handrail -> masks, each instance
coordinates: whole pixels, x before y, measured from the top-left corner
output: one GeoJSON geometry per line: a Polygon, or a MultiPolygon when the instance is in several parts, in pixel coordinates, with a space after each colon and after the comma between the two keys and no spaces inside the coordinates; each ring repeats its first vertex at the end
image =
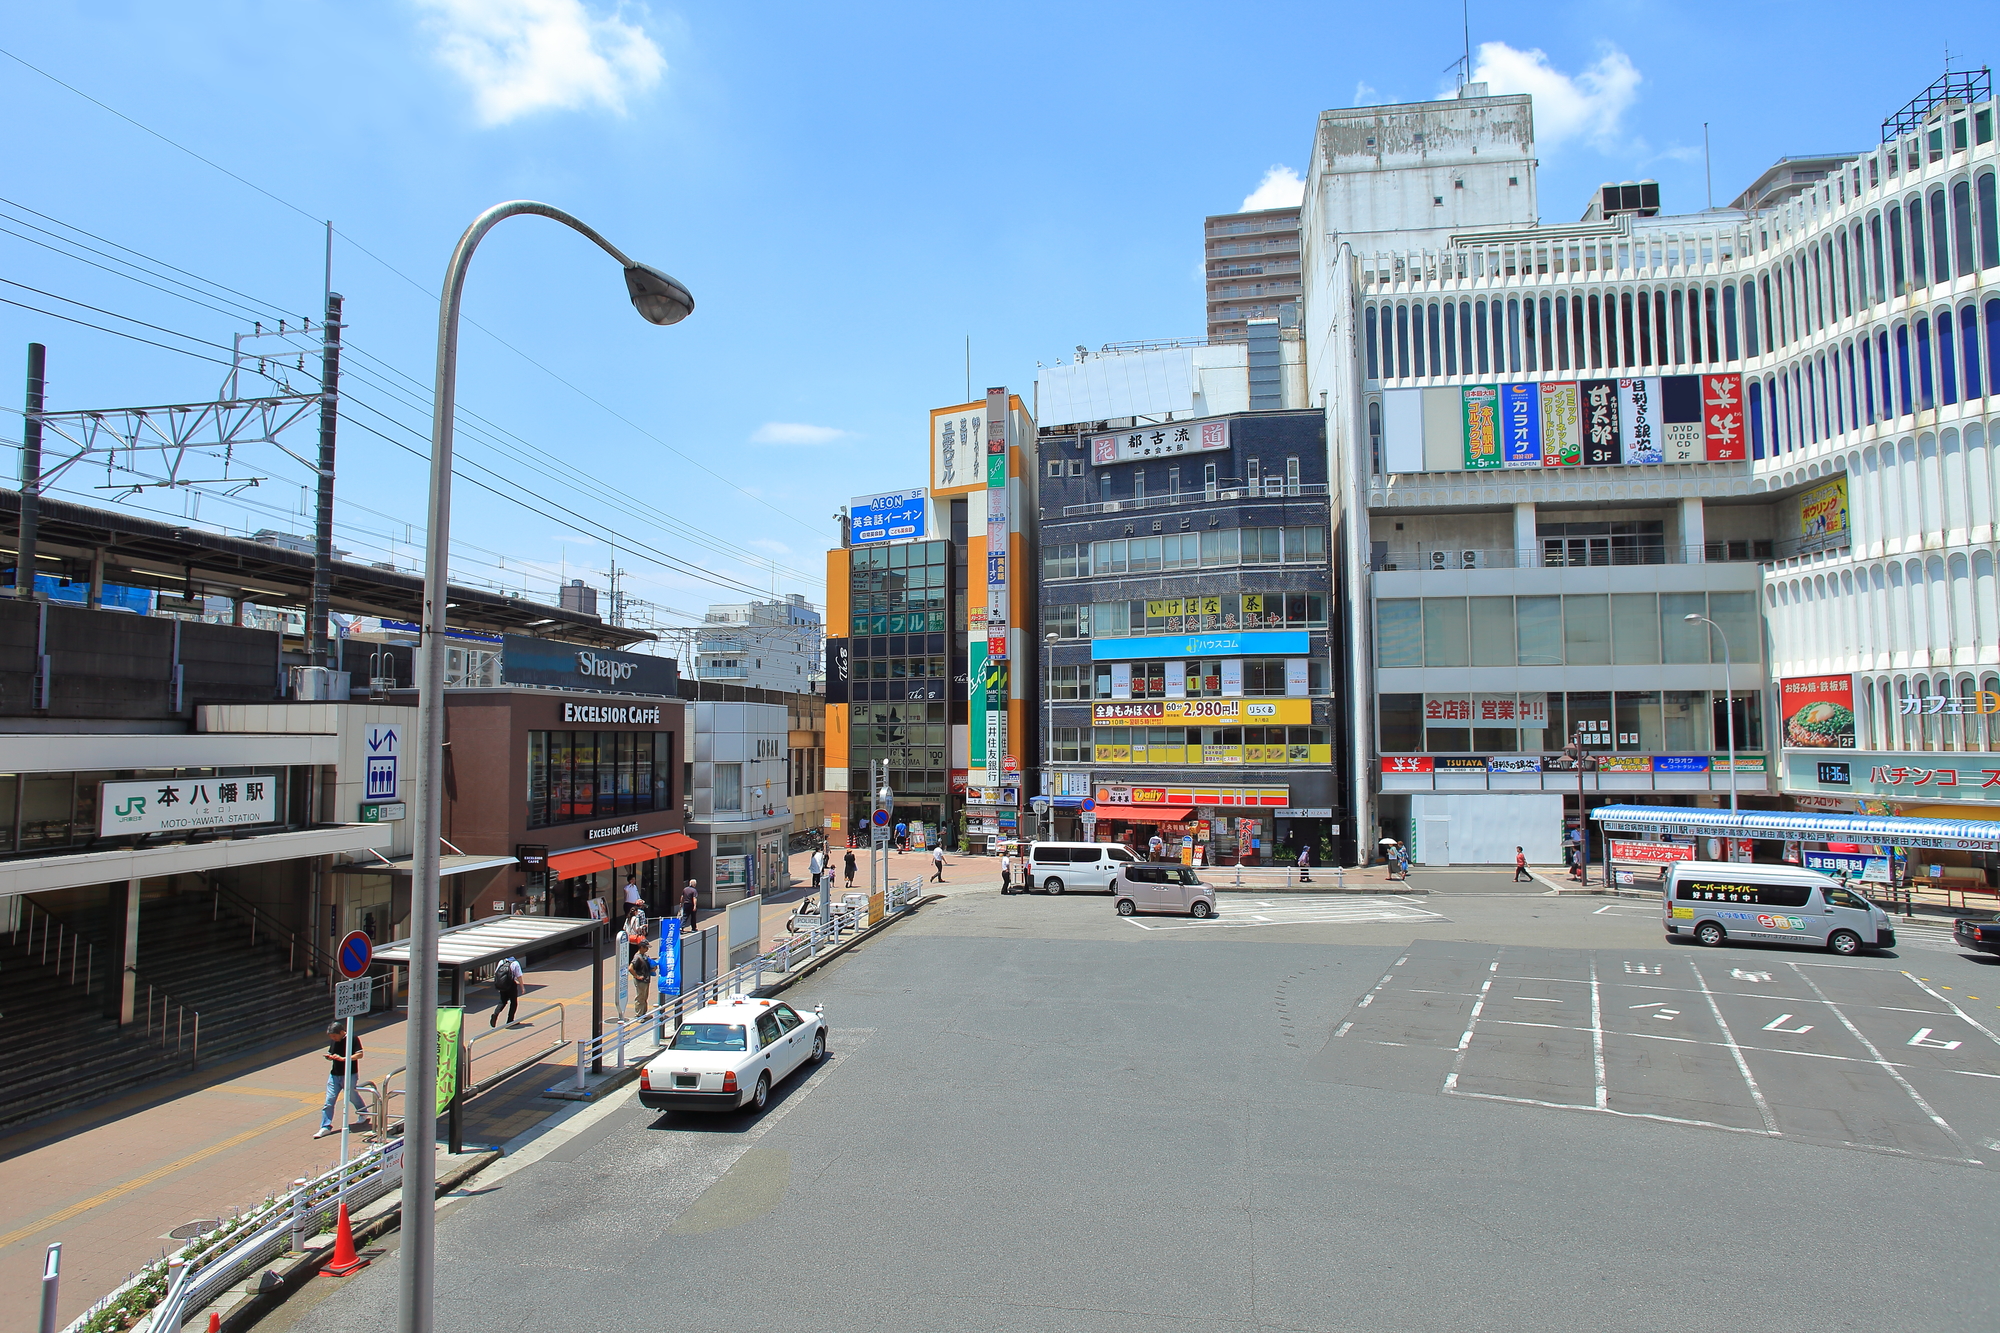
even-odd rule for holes
{"type": "MultiPolygon", "coordinates": [[[[302,938],[299,931],[277,926],[285,936],[288,944],[287,971],[298,971],[298,957],[302,945],[306,958],[305,972],[310,976],[324,975],[330,979],[338,973],[338,966],[333,956],[318,946],[309,932],[302,938]]],[[[239,916],[246,916],[251,931],[250,942],[252,947],[256,946],[260,906],[221,884],[219,880],[211,878],[208,886],[215,902],[212,920],[219,916],[219,907],[226,899],[239,916]]]]}
{"type": "MultiPolygon", "coordinates": [[[[517,1062],[482,1080],[469,1080],[466,1092],[468,1098],[478,1095],[567,1045],[566,1032],[566,1008],[561,1001],[550,1001],[528,1010],[516,1023],[529,1025],[540,1015],[554,1009],[558,1013],[557,1040],[528,1060],[517,1062]]],[[[369,1084],[356,1085],[370,1088],[375,1103],[371,1118],[376,1136],[386,1138],[391,1127],[389,1101],[399,1095],[392,1086],[398,1076],[407,1072],[406,1066],[398,1066],[369,1084]]],[[[469,1071],[476,1056],[472,1049],[479,1041],[500,1037],[512,1037],[494,1050],[503,1050],[516,1043],[534,1039],[534,1032],[513,1032],[510,1028],[475,1035],[466,1041],[466,1066],[469,1071]]]]}
{"type": "MultiPolygon", "coordinates": [[[[158,1042],[164,1051],[171,1026],[174,1053],[178,1056],[184,1047],[189,1050],[190,1068],[198,1068],[200,1013],[149,980],[135,966],[126,970],[134,979],[135,1008],[139,985],[146,987],[144,1016],[146,1040],[153,1040],[156,1003],[159,1015],[158,1042]]],[[[70,986],[76,984],[77,947],[80,942],[85,948],[85,997],[94,992],[94,940],[25,894],[18,898],[29,908],[26,948],[34,949],[36,919],[41,921],[42,964],[47,965],[52,935],[55,965],[60,982],[64,947],[69,949],[70,986]]],[[[16,936],[22,933],[18,924],[10,934],[16,936]]],[[[108,972],[111,950],[107,945],[108,972]]]]}

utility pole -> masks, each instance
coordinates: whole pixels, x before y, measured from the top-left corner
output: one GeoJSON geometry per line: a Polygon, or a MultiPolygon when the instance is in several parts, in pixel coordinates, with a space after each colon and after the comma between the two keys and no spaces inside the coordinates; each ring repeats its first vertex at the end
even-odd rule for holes
{"type": "Polygon", "coordinates": [[[326,295],[325,316],[322,331],[322,362],[313,585],[309,616],[309,640],[312,664],[323,667],[331,664],[327,634],[330,604],[336,440],[339,402],[338,388],[343,297],[329,290],[326,295]]]}
{"type": "Polygon", "coordinates": [[[28,353],[21,472],[20,530],[15,573],[15,597],[22,600],[32,599],[34,594],[34,569],[38,533],[41,480],[42,412],[44,406],[46,350],[44,344],[30,343],[28,353]]]}

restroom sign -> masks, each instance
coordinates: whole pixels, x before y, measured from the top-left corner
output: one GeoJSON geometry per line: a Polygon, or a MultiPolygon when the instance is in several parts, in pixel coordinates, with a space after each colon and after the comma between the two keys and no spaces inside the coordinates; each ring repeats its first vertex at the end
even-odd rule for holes
{"type": "Polygon", "coordinates": [[[399,725],[369,726],[365,739],[365,800],[395,799],[398,795],[399,779],[398,767],[400,735],[399,725]]]}

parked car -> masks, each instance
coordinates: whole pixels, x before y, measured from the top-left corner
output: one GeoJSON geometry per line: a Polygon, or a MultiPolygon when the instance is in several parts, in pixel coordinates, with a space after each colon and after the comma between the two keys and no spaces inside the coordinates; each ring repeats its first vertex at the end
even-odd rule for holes
{"type": "Polygon", "coordinates": [[[1889,948],[1896,942],[1888,913],[1833,878],[1795,866],[1679,861],[1670,866],[1661,893],[1662,923],[1667,935],[1691,934],[1699,944],[1713,947],[1729,939],[1821,945],[1839,955],[1853,955],[1865,948],[1889,948]]]}
{"type": "Polygon", "coordinates": [[[670,1046],[641,1070],[639,1100],[647,1109],[731,1111],[747,1105],[762,1111],[774,1086],[799,1068],[825,1058],[827,1030],[821,1009],[803,1013],[782,1002],[738,996],[686,1015],[670,1046]]]}
{"type": "Polygon", "coordinates": [[[1991,921],[1979,922],[1966,918],[1958,918],[1953,927],[1954,942],[1961,948],[2000,954],[2000,922],[1991,921]]]}
{"type": "Polygon", "coordinates": [[[1120,866],[1111,889],[1116,912],[1123,917],[1142,912],[1184,913],[1203,920],[1214,914],[1216,905],[1214,888],[1202,881],[1192,867],[1160,864],[1132,864],[1120,866]]]}
{"type": "Polygon", "coordinates": [[[1115,844],[1039,841],[1032,844],[1028,856],[1029,887],[1039,887],[1051,894],[1061,894],[1067,889],[1110,890],[1121,867],[1138,863],[1138,858],[1127,848],[1115,844]]]}

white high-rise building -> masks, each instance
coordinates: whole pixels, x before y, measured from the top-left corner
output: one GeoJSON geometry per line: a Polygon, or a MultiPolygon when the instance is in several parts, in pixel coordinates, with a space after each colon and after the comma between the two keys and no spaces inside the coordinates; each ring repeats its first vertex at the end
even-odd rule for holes
{"type": "Polygon", "coordinates": [[[1346,639],[1345,815],[1364,849],[1384,835],[1409,840],[1419,863],[1554,858],[1566,822],[1577,818],[1579,773],[1559,757],[1574,736],[1600,761],[1583,779],[1584,801],[1727,805],[1732,781],[1744,806],[1958,814],[2000,803],[2000,637],[1991,398],[2000,372],[2000,209],[1995,209],[1996,109],[1986,74],[1950,75],[1884,123],[1883,142],[1865,151],[1784,159],[1727,209],[1668,212],[1651,182],[1604,186],[1573,223],[1540,224],[1529,98],[1488,96],[1475,84],[1457,99],[1326,112],[1319,122],[1301,217],[1308,394],[1326,396],[1346,639]],[[1739,760],[1732,776],[1726,760],[1732,717],[1739,760]]]}
{"type": "Polygon", "coordinates": [[[789,594],[782,600],[710,605],[694,641],[695,678],[792,693],[818,693],[823,685],[824,630],[820,615],[801,594],[789,594]]]}

